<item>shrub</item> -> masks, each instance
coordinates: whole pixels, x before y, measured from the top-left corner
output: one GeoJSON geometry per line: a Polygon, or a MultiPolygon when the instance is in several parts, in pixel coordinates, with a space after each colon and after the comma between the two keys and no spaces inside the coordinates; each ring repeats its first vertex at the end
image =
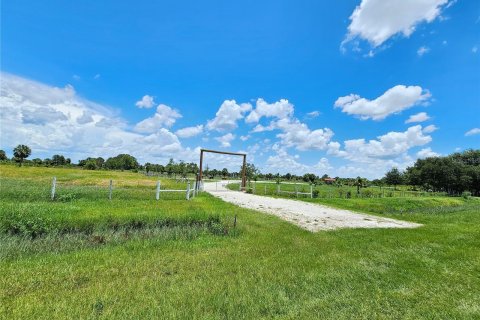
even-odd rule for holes
{"type": "Polygon", "coordinates": [[[346,196],[347,199],[350,199],[351,197],[351,191],[347,191],[345,196],[346,196]]]}
{"type": "Polygon", "coordinates": [[[312,195],[313,198],[318,198],[319,194],[319,190],[313,190],[312,195]]]}
{"type": "Polygon", "coordinates": [[[463,193],[462,191],[462,197],[465,199],[469,199],[472,195],[472,193],[468,191],[464,191],[463,193]]]}

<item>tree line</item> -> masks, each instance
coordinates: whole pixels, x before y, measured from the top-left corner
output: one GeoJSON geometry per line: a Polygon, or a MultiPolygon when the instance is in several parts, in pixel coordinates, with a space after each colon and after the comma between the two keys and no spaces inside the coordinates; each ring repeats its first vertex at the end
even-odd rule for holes
{"type": "MultiPolygon", "coordinates": [[[[267,180],[274,181],[301,181],[312,184],[329,184],[339,187],[345,185],[357,187],[357,191],[364,187],[371,186],[387,186],[410,185],[412,190],[418,190],[440,192],[445,192],[452,195],[458,195],[464,192],[468,192],[476,196],[480,196],[480,150],[469,149],[463,152],[441,157],[431,157],[424,159],[418,159],[413,166],[409,167],[404,171],[394,168],[387,172],[383,178],[371,180],[362,177],[350,178],[330,177],[326,174],[319,176],[313,173],[305,173],[304,175],[263,173],[251,163],[247,163],[246,170],[246,176],[249,181],[267,180]]],[[[141,170],[148,174],[162,174],[185,177],[198,174],[199,170],[198,165],[192,162],[188,163],[183,161],[175,162],[172,158],[165,164],[146,163],[142,166],[133,155],[121,154],[105,159],[101,157],[94,158],[90,157],[81,160],[76,164],[62,155],[56,154],[50,158],[42,159],[38,158],[27,160],[31,153],[31,149],[25,145],[19,145],[13,149],[13,157],[9,160],[4,150],[0,150],[0,161],[17,163],[21,166],[25,163],[37,166],[56,166],[79,167],[88,170],[141,170]]],[[[207,164],[203,171],[203,176],[207,178],[237,178],[241,176],[242,170],[230,172],[226,167],[220,170],[210,169],[207,164]]]]}
{"type": "Polygon", "coordinates": [[[413,166],[409,167],[403,172],[395,168],[386,173],[383,179],[385,183],[396,186],[403,184],[411,185],[423,190],[439,192],[445,192],[451,195],[459,195],[466,192],[476,196],[480,196],[480,150],[475,150],[471,149],[463,152],[441,157],[431,157],[424,159],[418,159],[413,166]]]}

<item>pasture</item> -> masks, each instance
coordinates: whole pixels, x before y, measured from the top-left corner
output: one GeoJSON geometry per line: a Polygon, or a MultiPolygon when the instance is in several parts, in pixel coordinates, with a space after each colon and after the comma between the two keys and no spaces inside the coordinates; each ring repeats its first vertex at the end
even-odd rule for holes
{"type": "MultiPolygon", "coordinates": [[[[326,199],[335,198],[345,199],[358,198],[393,198],[398,197],[402,198],[417,197],[442,197],[446,195],[444,192],[438,192],[410,190],[405,186],[389,187],[387,186],[383,187],[373,186],[363,187],[357,190],[358,187],[346,185],[339,186],[322,184],[318,185],[313,185],[303,182],[283,182],[277,183],[273,181],[266,181],[256,182],[252,181],[247,184],[247,191],[252,194],[274,196],[278,196],[288,198],[311,198],[310,194],[313,193],[313,197],[326,199]]],[[[239,190],[239,183],[232,183],[227,186],[231,190],[239,190]]]]}
{"type": "MultiPolygon", "coordinates": [[[[415,229],[347,229],[325,232],[311,233],[272,216],[236,207],[204,193],[188,201],[182,196],[165,197],[155,201],[156,178],[130,172],[92,171],[74,169],[19,167],[0,165],[0,315],[6,319],[73,318],[177,318],[243,319],[273,318],[296,319],[329,318],[341,319],[362,318],[416,319],[421,318],[480,318],[480,200],[440,197],[322,198],[305,200],[421,223],[423,227],[415,229]],[[57,177],[59,187],[57,200],[49,200],[52,176],[57,177]],[[110,178],[118,189],[110,201],[106,194],[110,178]]],[[[184,186],[174,181],[162,178],[162,185],[174,188],[184,186]]]]}

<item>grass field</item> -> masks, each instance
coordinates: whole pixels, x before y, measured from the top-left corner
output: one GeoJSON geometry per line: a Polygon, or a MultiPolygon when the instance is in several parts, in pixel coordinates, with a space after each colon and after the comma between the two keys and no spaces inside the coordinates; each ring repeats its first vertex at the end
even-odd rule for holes
{"type": "MultiPolygon", "coordinates": [[[[360,193],[357,193],[357,188],[354,186],[342,185],[344,186],[327,185],[323,184],[310,187],[310,184],[303,182],[281,182],[279,187],[276,182],[252,182],[247,183],[247,188],[248,192],[260,195],[279,196],[287,198],[309,198],[311,191],[316,193],[315,198],[338,198],[342,199],[355,198],[370,198],[399,197],[403,198],[412,197],[418,197],[445,196],[444,192],[429,192],[408,190],[407,186],[387,187],[382,187],[372,186],[359,188],[360,193]],[[277,193],[279,189],[281,192],[277,193]],[[299,194],[296,194],[297,190],[299,194]]],[[[239,190],[239,183],[232,183],[227,186],[232,190],[239,190]]]]}
{"type": "MultiPolygon", "coordinates": [[[[72,169],[26,168],[0,166],[1,199],[0,212],[0,317],[7,319],[113,318],[246,319],[272,318],[295,319],[329,318],[342,319],[362,318],[409,319],[480,319],[480,203],[479,199],[444,198],[312,199],[331,205],[422,223],[423,227],[416,229],[351,229],[311,233],[272,216],[238,208],[205,194],[188,201],[181,199],[163,199],[156,201],[151,197],[127,196],[97,199],[88,192],[66,197],[61,201],[50,201],[41,188],[55,175],[60,183],[101,186],[110,179],[133,189],[154,186],[155,179],[128,172],[95,172],[72,169]],[[233,217],[236,213],[238,225],[233,229],[233,217]],[[32,226],[39,226],[39,233],[32,233],[32,226]],[[18,230],[13,225],[25,226],[18,230]]],[[[161,181],[166,185],[176,182],[161,181]]]]}

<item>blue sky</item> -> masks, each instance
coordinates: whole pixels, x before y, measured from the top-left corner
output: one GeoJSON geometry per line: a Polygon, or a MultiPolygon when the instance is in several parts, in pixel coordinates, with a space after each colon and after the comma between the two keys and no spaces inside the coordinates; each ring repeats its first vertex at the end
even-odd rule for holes
{"type": "MultiPolygon", "coordinates": [[[[480,5],[479,1],[429,0],[424,1],[374,0],[330,2],[310,1],[244,1],[236,3],[221,1],[86,1],[78,2],[5,0],[1,9],[1,68],[2,74],[0,146],[10,154],[13,146],[22,143],[32,146],[34,157],[46,157],[59,152],[78,160],[87,156],[110,156],[127,151],[142,161],[163,162],[171,158],[197,161],[199,147],[248,152],[250,160],[264,171],[378,177],[393,166],[405,168],[418,158],[480,147],[480,51],[480,5]]],[[[239,160],[211,156],[211,166],[238,168],[239,160]]]]}

